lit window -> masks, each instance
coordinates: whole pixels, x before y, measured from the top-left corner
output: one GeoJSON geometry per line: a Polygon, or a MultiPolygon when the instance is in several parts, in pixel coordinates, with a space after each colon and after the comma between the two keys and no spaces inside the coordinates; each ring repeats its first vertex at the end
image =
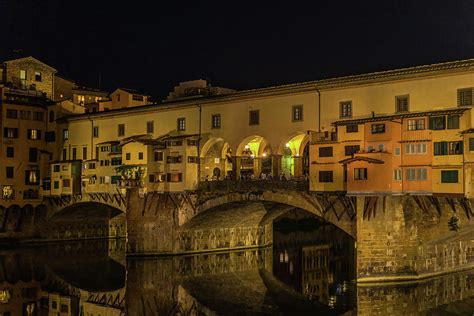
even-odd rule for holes
{"type": "Polygon", "coordinates": [[[294,105],[292,109],[292,120],[295,121],[302,121],[303,119],[303,105],[294,105]]]}
{"type": "Polygon", "coordinates": [[[424,130],[425,128],[425,119],[409,119],[408,122],[407,126],[409,131],[414,130],[424,130]]]}
{"type": "Polygon", "coordinates": [[[352,101],[343,101],[345,102],[340,102],[340,116],[341,118],[345,118],[352,117],[352,101]]]}
{"type": "Polygon", "coordinates": [[[395,169],[394,172],[394,180],[397,181],[401,181],[402,179],[402,170],[400,169],[395,169]]]}
{"type": "Polygon", "coordinates": [[[69,136],[69,132],[68,129],[63,129],[63,140],[68,140],[69,136]]]}
{"type": "Polygon", "coordinates": [[[212,120],[212,128],[220,128],[221,126],[221,115],[219,114],[213,114],[212,117],[211,122],[212,120]]]}
{"type": "Polygon", "coordinates": [[[383,133],[385,133],[385,124],[372,124],[371,126],[371,130],[372,134],[383,133]]]}
{"type": "Polygon", "coordinates": [[[177,121],[177,130],[180,131],[185,131],[186,129],[186,123],[185,118],[178,118],[177,121]]]}

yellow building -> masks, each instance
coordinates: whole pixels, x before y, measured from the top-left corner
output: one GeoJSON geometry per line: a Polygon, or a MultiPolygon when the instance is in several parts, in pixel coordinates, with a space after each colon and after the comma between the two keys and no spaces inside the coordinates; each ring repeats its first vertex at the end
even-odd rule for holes
{"type": "MultiPolygon", "coordinates": [[[[349,184],[343,181],[348,168],[364,169],[363,164],[382,161],[383,182],[386,187],[373,190],[359,182],[358,187],[349,188],[353,194],[386,193],[414,193],[421,194],[444,193],[460,193],[459,185],[446,185],[447,178],[456,176],[447,169],[463,169],[463,156],[451,155],[447,158],[435,155],[422,164],[430,164],[428,176],[434,180],[429,184],[411,182],[405,185],[398,179],[408,171],[411,177],[421,172],[424,180],[425,173],[405,163],[412,158],[405,154],[406,148],[417,148],[418,137],[424,137],[428,132],[432,137],[423,148],[428,153],[433,151],[437,139],[458,139],[457,133],[470,127],[470,120],[461,119],[459,132],[447,128],[443,131],[428,130],[428,117],[433,115],[420,113],[471,108],[474,82],[474,59],[403,69],[237,92],[229,89],[222,89],[220,93],[203,92],[208,85],[199,81],[184,83],[175,88],[164,104],[152,104],[66,117],[61,123],[67,128],[68,137],[60,146],[64,157],[69,160],[75,147],[87,147],[87,160],[97,159],[96,147],[103,142],[118,142],[123,145],[124,140],[147,135],[149,145],[135,141],[126,145],[131,160],[127,164],[122,147],[122,165],[142,165],[143,186],[150,190],[165,190],[178,191],[195,189],[198,182],[230,176],[234,178],[249,177],[285,176],[298,179],[309,172],[310,191],[347,191],[349,184]],[[194,135],[197,142],[194,153],[184,151],[193,148],[184,146],[179,150],[165,142],[164,148],[151,144],[165,135],[194,135]],[[426,131],[408,131],[408,121],[425,114],[426,131]],[[160,151],[167,155],[183,157],[153,161],[150,155],[160,151]],[[343,161],[359,150],[366,150],[355,160],[343,161]],[[375,125],[385,128],[384,133],[371,133],[375,125]],[[143,152],[143,159],[134,162],[139,152],[143,152]],[[200,167],[196,162],[196,156],[200,158],[200,167]],[[408,160],[400,161],[406,155],[408,160]],[[389,164],[389,171],[384,169],[389,164]]],[[[97,174],[109,166],[95,164],[97,174]]],[[[462,172],[458,176],[458,182],[464,184],[462,172]]]]}

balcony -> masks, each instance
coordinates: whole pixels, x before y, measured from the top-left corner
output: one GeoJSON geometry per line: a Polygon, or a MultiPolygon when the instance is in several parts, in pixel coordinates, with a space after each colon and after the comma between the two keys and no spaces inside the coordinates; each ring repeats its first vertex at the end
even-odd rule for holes
{"type": "Polygon", "coordinates": [[[326,142],[337,141],[338,139],[337,132],[331,132],[327,131],[325,132],[310,132],[310,141],[311,143],[326,142]]]}
{"type": "Polygon", "coordinates": [[[432,131],[428,129],[424,129],[426,130],[404,130],[402,133],[402,141],[430,141],[432,138],[432,131]]]}

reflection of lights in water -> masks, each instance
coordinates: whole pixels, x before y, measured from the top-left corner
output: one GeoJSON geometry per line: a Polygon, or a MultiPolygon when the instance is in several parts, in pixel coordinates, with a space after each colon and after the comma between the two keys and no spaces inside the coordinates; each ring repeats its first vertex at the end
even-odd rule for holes
{"type": "Polygon", "coordinates": [[[281,251],[279,255],[280,259],[280,263],[283,263],[284,261],[284,253],[282,252],[281,251]]]}
{"type": "Polygon", "coordinates": [[[11,297],[10,294],[9,290],[1,290],[0,293],[0,303],[4,304],[8,303],[11,297]]]}
{"type": "Polygon", "coordinates": [[[26,306],[27,315],[29,316],[34,314],[35,308],[35,303],[31,303],[26,306]]]}
{"type": "Polygon", "coordinates": [[[293,262],[290,262],[289,266],[289,270],[290,274],[293,274],[293,262]]]}
{"type": "Polygon", "coordinates": [[[287,251],[285,249],[284,258],[284,262],[287,263],[288,263],[289,259],[289,256],[287,251]]]}
{"type": "Polygon", "coordinates": [[[334,308],[336,304],[337,300],[337,297],[333,295],[332,294],[329,298],[329,302],[328,303],[329,307],[334,308]]]}
{"type": "Polygon", "coordinates": [[[344,293],[348,292],[349,288],[349,285],[347,281],[345,281],[344,280],[342,289],[343,293],[344,293]]]}

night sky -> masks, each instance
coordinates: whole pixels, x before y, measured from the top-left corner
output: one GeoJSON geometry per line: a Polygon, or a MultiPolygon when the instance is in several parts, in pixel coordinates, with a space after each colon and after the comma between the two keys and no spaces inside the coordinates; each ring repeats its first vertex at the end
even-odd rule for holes
{"type": "Polygon", "coordinates": [[[110,90],[119,87],[135,88],[151,94],[158,100],[163,99],[171,88],[181,81],[201,78],[210,80],[212,85],[239,89],[245,89],[296,82],[474,57],[474,1],[334,1],[318,0],[306,5],[292,1],[265,3],[257,0],[247,4],[243,1],[156,1],[23,0],[0,0],[0,17],[1,33],[0,56],[10,56],[13,49],[22,49],[24,53],[35,56],[58,69],[62,75],[84,85],[98,87],[101,75],[101,89],[110,90]]]}

